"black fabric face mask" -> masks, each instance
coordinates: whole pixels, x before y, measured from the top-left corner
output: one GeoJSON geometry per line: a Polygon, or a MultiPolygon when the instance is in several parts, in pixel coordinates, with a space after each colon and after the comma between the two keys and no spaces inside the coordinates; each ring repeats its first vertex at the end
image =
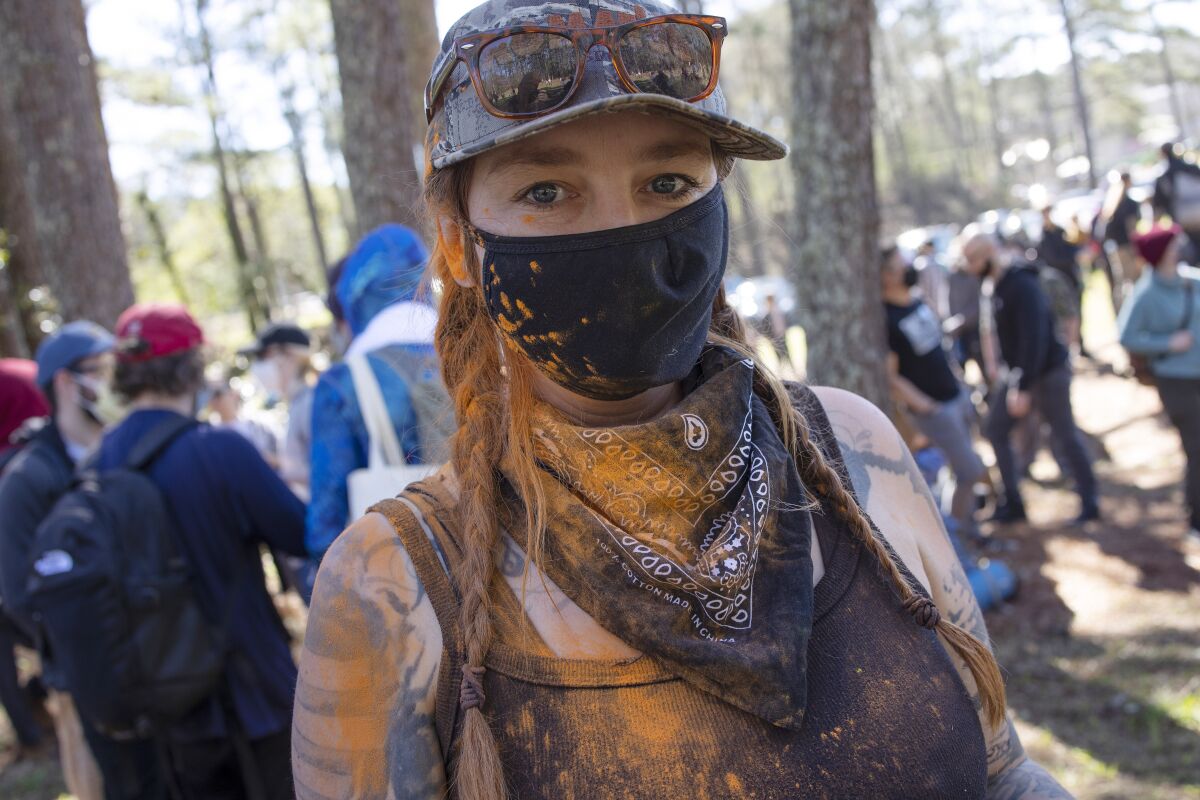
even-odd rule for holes
{"type": "Polygon", "coordinates": [[[541,237],[501,237],[477,230],[485,248],[481,279],[489,313],[506,337],[552,380],[573,392],[597,400],[619,400],[685,378],[693,369],[706,342],[714,300],[724,275],[728,245],[728,218],[720,184],[702,199],[664,218],[649,223],[577,235],[541,237]]]}

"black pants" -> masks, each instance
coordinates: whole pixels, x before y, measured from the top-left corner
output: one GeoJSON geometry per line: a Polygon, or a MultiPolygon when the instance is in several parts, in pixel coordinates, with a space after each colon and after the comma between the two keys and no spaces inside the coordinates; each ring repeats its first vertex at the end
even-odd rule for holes
{"type": "Polygon", "coordinates": [[[277,733],[260,739],[243,740],[242,753],[233,738],[184,743],[174,742],[170,744],[172,771],[184,800],[244,800],[252,796],[247,782],[258,781],[260,796],[265,800],[293,800],[294,796],[291,768],[290,728],[277,733]],[[248,768],[244,767],[243,762],[249,758],[255,762],[248,768]]]}
{"type": "MultiPolygon", "coordinates": [[[[1055,440],[1058,450],[1069,464],[1071,474],[1085,510],[1096,508],[1097,502],[1096,484],[1090,460],[1074,420],[1070,396],[1071,374],[1069,367],[1064,364],[1041,377],[1031,389],[1032,405],[1049,425],[1051,437],[1055,440]]],[[[1009,414],[1005,394],[1002,390],[992,398],[986,434],[995,452],[997,464],[1003,482],[1006,502],[1016,505],[1022,504],[1018,483],[1020,476],[1011,440],[1011,434],[1018,421],[1009,414]]]]}
{"type": "Polygon", "coordinates": [[[169,800],[168,787],[162,769],[162,757],[155,742],[150,740],[117,741],[104,736],[81,714],[80,721],[84,736],[96,762],[103,780],[105,800],[169,800]]]}
{"type": "Polygon", "coordinates": [[[1185,495],[1189,510],[1191,527],[1200,530],[1200,379],[1157,378],[1159,395],[1170,420],[1179,432],[1186,460],[1185,495]]]}
{"type": "Polygon", "coordinates": [[[6,711],[19,743],[23,746],[30,747],[38,745],[42,739],[42,733],[34,717],[33,704],[27,691],[20,685],[14,649],[19,640],[24,639],[15,622],[0,608],[0,706],[6,711]]]}

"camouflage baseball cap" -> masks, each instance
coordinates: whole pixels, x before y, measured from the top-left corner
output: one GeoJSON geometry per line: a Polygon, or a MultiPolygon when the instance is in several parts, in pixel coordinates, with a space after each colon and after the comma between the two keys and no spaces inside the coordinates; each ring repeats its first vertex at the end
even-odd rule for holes
{"type": "MultiPolygon", "coordinates": [[[[435,98],[427,139],[432,169],[440,169],[576,119],[627,109],[665,116],[699,129],[731,155],[754,160],[773,160],[785,157],[788,147],[771,136],[729,117],[720,87],[704,99],[694,103],[659,94],[629,92],[619,78],[608,50],[598,45],[589,52],[582,82],[566,106],[536,118],[508,119],[489,114],[476,96],[466,64],[459,62],[435,98]]],[[[455,39],[466,35],[522,25],[568,27],[605,27],[679,11],[654,0],[595,0],[588,2],[541,0],[489,0],[460,18],[447,33],[432,71],[431,82],[446,69],[449,61],[455,58],[455,39]]]]}

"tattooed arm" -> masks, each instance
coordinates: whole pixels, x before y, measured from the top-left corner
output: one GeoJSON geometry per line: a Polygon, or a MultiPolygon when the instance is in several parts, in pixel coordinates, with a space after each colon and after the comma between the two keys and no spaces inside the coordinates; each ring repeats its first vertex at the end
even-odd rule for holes
{"type": "MultiPolygon", "coordinates": [[[[859,501],[905,564],[930,593],[943,616],[990,645],[984,618],[944,528],[940,513],[906,445],[889,420],[875,406],[860,397],[837,389],[821,388],[815,390],[830,419],[859,501]]],[[[1068,800],[1072,796],[1040,766],[1027,758],[1011,720],[994,730],[983,717],[977,687],[966,664],[942,642],[979,711],[987,747],[989,780],[987,800],[1068,800]]]]}
{"type": "Polygon", "coordinates": [[[293,722],[293,771],[299,800],[342,800],[352,798],[419,800],[444,797],[446,786],[444,767],[434,723],[436,679],[442,648],[441,634],[431,604],[396,533],[382,516],[374,514],[362,518],[336,540],[324,559],[316,583],[300,665],[293,722]]]}

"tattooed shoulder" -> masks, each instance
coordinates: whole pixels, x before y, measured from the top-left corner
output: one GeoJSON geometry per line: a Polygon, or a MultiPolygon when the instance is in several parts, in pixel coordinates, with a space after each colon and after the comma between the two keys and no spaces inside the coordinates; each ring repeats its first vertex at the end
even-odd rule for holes
{"type": "Polygon", "coordinates": [[[367,515],[339,537],[323,561],[316,584],[301,659],[293,726],[293,762],[297,795],[301,798],[398,797],[406,798],[438,798],[444,793],[445,775],[434,723],[436,680],[443,643],[431,603],[397,534],[380,515],[367,515]]]}
{"type": "Polygon", "coordinates": [[[828,416],[856,494],[863,507],[870,507],[873,487],[872,472],[898,479],[910,486],[914,493],[924,496],[932,505],[932,499],[908,448],[893,424],[881,410],[866,399],[847,391],[825,387],[814,388],[828,416]]]}

